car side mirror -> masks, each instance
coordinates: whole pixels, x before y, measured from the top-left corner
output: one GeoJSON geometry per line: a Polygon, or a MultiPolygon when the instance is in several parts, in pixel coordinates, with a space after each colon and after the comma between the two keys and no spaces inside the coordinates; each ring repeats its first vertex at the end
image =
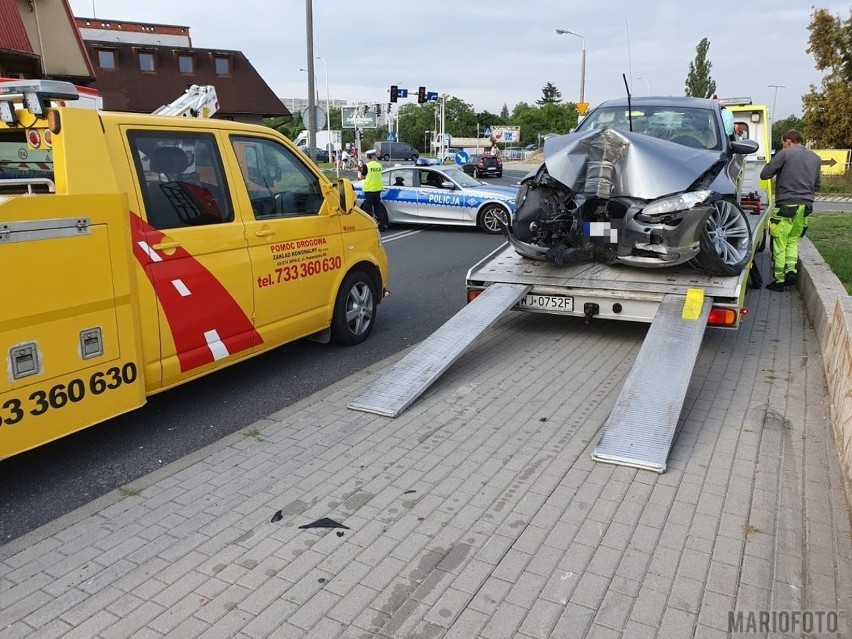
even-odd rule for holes
{"type": "Polygon", "coordinates": [[[759,148],[759,144],[755,141],[750,139],[734,140],[730,144],[731,151],[735,154],[751,154],[757,152],[759,148]]]}
{"type": "Polygon", "coordinates": [[[449,190],[453,190],[455,189],[455,185],[453,182],[449,181],[443,181],[441,184],[441,188],[449,190]]]}

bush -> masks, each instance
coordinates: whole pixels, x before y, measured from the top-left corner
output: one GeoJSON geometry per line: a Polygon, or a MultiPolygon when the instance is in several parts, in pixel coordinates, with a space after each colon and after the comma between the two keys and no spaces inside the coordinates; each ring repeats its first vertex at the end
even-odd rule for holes
{"type": "Polygon", "coordinates": [[[832,194],[845,193],[852,194],[852,171],[848,171],[843,175],[833,175],[823,176],[822,183],[819,193],[824,194],[832,194]]]}

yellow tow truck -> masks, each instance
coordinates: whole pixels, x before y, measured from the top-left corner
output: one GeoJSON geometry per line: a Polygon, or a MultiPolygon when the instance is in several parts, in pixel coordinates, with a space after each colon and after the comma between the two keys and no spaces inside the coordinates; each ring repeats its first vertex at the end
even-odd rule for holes
{"type": "Polygon", "coordinates": [[[330,181],[289,140],[270,128],[205,118],[209,109],[171,110],[159,115],[116,113],[54,105],[77,98],[75,86],[64,82],[33,80],[0,83],[0,145],[50,151],[51,163],[7,170],[0,163],[0,355],[4,360],[0,382],[0,460],[140,407],[149,396],[303,337],[352,345],[367,339],[375,323],[377,305],[387,293],[388,262],[375,221],[357,207],[350,180],[330,181]]]}

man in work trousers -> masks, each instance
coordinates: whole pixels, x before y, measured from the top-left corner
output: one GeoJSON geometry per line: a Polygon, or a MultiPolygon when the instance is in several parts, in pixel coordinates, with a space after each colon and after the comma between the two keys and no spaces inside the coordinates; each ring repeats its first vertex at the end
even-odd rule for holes
{"type": "Polygon", "coordinates": [[[363,186],[365,198],[364,201],[364,210],[377,220],[380,232],[388,229],[388,220],[387,213],[380,199],[383,187],[382,170],[383,168],[381,164],[376,158],[376,152],[373,148],[366,152],[367,160],[366,168],[367,172],[363,186]]]}
{"type": "Polygon", "coordinates": [[[821,160],[819,156],[802,145],[802,137],[798,131],[791,129],[784,133],[781,138],[783,147],[761,171],[760,178],[765,180],[776,176],[775,195],[775,208],[772,212],[769,225],[773,266],[773,281],[766,285],[772,291],[784,291],[786,286],[795,286],[797,281],[798,241],[806,233],[808,221],[806,217],[811,213],[816,191],[820,188],[821,178],[820,174],[821,160]]]}

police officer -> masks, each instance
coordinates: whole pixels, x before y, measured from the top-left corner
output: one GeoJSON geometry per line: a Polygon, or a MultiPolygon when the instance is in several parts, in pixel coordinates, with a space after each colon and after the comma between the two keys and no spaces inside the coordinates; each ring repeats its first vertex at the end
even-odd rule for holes
{"type": "Polygon", "coordinates": [[[798,241],[805,234],[807,227],[807,216],[811,213],[816,192],[821,184],[820,168],[821,160],[817,154],[803,146],[801,134],[792,128],[784,133],[781,139],[783,147],[761,171],[760,178],[764,180],[776,177],[775,192],[775,207],[770,218],[770,230],[773,267],[773,281],[766,285],[772,291],[784,291],[786,286],[794,286],[797,281],[798,241]]]}
{"type": "Polygon", "coordinates": [[[388,229],[388,221],[387,212],[381,202],[381,191],[383,190],[382,167],[381,163],[376,159],[376,153],[375,149],[370,149],[366,152],[367,160],[366,167],[367,171],[363,186],[365,198],[364,201],[364,209],[377,220],[380,232],[388,229]]]}

